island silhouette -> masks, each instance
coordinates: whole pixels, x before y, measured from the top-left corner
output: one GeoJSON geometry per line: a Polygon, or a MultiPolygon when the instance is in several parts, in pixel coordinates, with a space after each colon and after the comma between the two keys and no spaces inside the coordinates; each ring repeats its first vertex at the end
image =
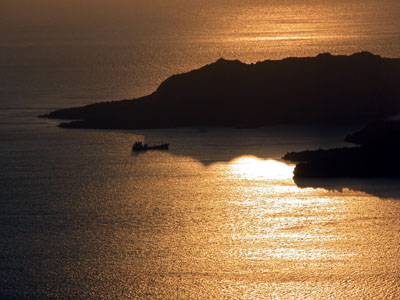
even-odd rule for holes
{"type": "Polygon", "coordinates": [[[136,99],[97,103],[85,106],[57,110],[42,116],[47,118],[72,120],[58,125],[65,128],[116,129],[136,129],[205,126],[255,127],[276,124],[306,124],[364,122],[384,118],[400,111],[400,86],[397,81],[400,76],[400,59],[380,57],[365,51],[351,55],[342,55],[320,54],[316,57],[288,58],[280,60],[268,60],[251,64],[246,64],[239,61],[222,59],[198,69],[182,74],[174,75],[165,80],[152,94],[136,99]]]}
{"type": "Polygon", "coordinates": [[[357,191],[378,197],[381,199],[391,199],[400,200],[400,191],[399,178],[394,177],[386,178],[315,178],[301,178],[295,177],[294,180],[295,184],[300,188],[311,188],[316,189],[321,188],[329,191],[342,192],[346,189],[357,191]]]}
{"type": "Polygon", "coordinates": [[[351,177],[369,178],[376,177],[400,177],[400,120],[379,120],[370,123],[360,130],[346,137],[345,141],[357,144],[362,146],[337,148],[325,150],[322,149],[288,153],[282,158],[293,162],[297,162],[294,172],[294,178],[318,178],[351,177]]]}

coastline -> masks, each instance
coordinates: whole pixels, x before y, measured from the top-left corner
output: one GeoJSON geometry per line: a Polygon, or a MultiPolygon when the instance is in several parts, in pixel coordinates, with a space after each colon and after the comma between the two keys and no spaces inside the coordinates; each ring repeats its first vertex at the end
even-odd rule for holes
{"type": "Polygon", "coordinates": [[[120,129],[169,128],[174,127],[209,126],[255,127],[278,124],[310,124],[364,122],[387,117],[400,111],[400,104],[397,100],[400,96],[400,91],[397,87],[397,80],[400,76],[400,59],[385,58],[366,52],[361,52],[349,56],[339,55],[321,54],[315,57],[289,58],[278,60],[268,60],[254,64],[244,64],[237,60],[230,61],[222,59],[198,69],[169,77],[152,94],[136,99],[98,103],[54,111],[40,117],[74,121],[60,123],[61,128],[120,129]]]}

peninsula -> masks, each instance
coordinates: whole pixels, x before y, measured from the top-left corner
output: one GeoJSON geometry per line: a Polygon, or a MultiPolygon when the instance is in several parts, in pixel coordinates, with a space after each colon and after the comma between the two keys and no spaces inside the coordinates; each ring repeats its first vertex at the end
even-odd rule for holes
{"type": "Polygon", "coordinates": [[[300,152],[289,152],[282,158],[297,163],[294,172],[294,178],[314,178],[349,177],[358,177],[362,178],[373,177],[400,177],[400,120],[382,120],[369,123],[362,129],[346,137],[345,141],[355,143],[361,145],[356,147],[351,147],[337,148],[325,150],[308,150],[300,152]]]}
{"type": "Polygon", "coordinates": [[[187,73],[171,76],[162,83],[154,93],[137,99],[97,103],[85,106],[54,111],[41,117],[70,120],[59,125],[63,128],[129,129],[160,128],[192,126],[217,126],[254,127],[275,124],[293,124],[342,123],[368,121],[381,118],[400,112],[400,86],[398,82],[400,75],[400,59],[385,58],[366,52],[361,52],[349,56],[341,55],[321,54],[315,57],[287,58],[280,60],[268,60],[248,65],[237,60],[227,60],[221,59],[213,63],[187,73]]]}

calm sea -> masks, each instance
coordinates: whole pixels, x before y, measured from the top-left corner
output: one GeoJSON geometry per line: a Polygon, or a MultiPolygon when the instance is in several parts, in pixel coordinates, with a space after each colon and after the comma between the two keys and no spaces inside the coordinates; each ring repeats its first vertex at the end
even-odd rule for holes
{"type": "Polygon", "coordinates": [[[280,157],[289,151],[340,146],[345,135],[358,128],[320,128],[277,126],[255,129],[199,128],[129,131],[65,130],[56,127],[56,121],[35,118],[53,109],[102,101],[132,98],[150,93],[168,76],[196,68],[222,57],[250,62],[294,56],[312,56],[322,52],[345,54],[365,50],[388,57],[400,57],[400,2],[392,0],[286,1],[141,1],[50,1],[5,0],[0,5],[0,299],[398,299],[400,291],[400,187],[398,179],[292,181],[293,166],[280,161],[280,157]],[[133,154],[130,147],[136,139],[151,143],[170,143],[170,151],[133,154]]]}

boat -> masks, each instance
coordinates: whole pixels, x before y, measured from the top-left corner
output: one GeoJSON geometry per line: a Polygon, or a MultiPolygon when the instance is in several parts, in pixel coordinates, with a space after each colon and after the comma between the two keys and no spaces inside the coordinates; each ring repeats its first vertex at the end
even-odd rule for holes
{"type": "Polygon", "coordinates": [[[148,144],[144,144],[141,142],[135,142],[133,146],[132,147],[132,151],[138,152],[142,151],[153,150],[168,150],[169,146],[169,144],[165,144],[149,146],[148,144]]]}

